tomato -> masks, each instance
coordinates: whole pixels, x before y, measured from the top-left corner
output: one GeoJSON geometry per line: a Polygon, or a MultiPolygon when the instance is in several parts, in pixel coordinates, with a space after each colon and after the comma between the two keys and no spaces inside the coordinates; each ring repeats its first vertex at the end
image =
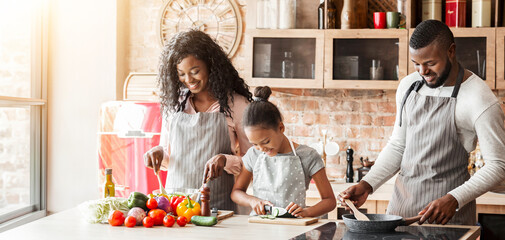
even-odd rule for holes
{"type": "Polygon", "coordinates": [[[136,218],[132,216],[128,216],[125,220],[124,224],[125,224],[126,227],[134,227],[136,224],[136,218]]]}
{"type": "Polygon", "coordinates": [[[187,221],[186,217],[182,216],[179,216],[177,219],[177,224],[182,227],[184,227],[186,225],[187,221]]]}
{"type": "Polygon", "coordinates": [[[170,215],[166,215],[163,220],[163,225],[167,227],[172,227],[174,225],[175,221],[174,217],[170,215]]]}
{"type": "Polygon", "coordinates": [[[153,209],[149,211],[148,216],[152,218],[154,221],[154,225],[158,226],[163,224],[163,220],[166,215],[166,212],[160,209],[153,209]]]}
{"type": "Polygon", "coordinates": [[[147,228],[151,228],[154,224],[154,220],[151,217],[147,216],[149,217],[145,217],[143,220],[143,226],[147,228]]]}
{"type": "Polygon", "coordinates": [[[114,211],[113,211],[109,214],[108,221],[111,226],[120,226],[124,223],[125,219],[123,212],[119,211],[120,210],[116,210],[114,211]]]}
{"type": "Polygon", "coordinates": [[[148,209],[156,209],[158,206],[156,199],[152,198],[151,198],[147,201],[146,205],[148,209]]]}

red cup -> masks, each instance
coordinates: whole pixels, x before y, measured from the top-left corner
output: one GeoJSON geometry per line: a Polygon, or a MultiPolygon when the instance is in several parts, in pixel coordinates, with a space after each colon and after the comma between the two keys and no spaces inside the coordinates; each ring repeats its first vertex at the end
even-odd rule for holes
{"type": "Polygon", "coordinates": [[[374,25],[375,29],[385,29],[386,27],[386,13],[384,12],[374,12],[374,25]]]}

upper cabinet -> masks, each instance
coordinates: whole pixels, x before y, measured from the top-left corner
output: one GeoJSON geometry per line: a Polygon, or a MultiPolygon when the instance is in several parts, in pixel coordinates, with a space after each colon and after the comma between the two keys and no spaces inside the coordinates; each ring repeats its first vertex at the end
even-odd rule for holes
{"type": "Polygon", "coordinates": [[[244,78],[252,86],[266,85],[282,88],[330,88],[353,89],[396,89],[400,79],[415,71],[409,57],[409,38],[417,25],[426,18],[438,18],[445,22],[446,18],[460,27],[450,27],[455,37],[457,58],[463,66],[481,77],[491,89],[505,89],[505,35],[504,0],[453,0],[449,1],[437,0],[336,0],[330,1],[304,0],[247,0],[246,54],[247,64],[244,78]],[[374,29],[374,12],[401,12],[398,25],[403,29],[374,29]],[[346,19],[354,19],[354,23],[348,23],[346,19]]]}
{"type": "Polygon", "coordinates": [[[403,29],[351,29],[347,30],[325,30],[325,56],[324,67],[325,71],[324,88],[343,88],[352,89],[356,88],[367,89],[396,89],[399,81],[397,81],[407,75],[407,30],[403,29]]]}
{"type": "Polygon", "coordinates": [[[291,30],[262,30],[248,29],[246,32],[246,58],[249,62],[245,69],[245,78],[248,84],[252,86],[260,86],[267,85],[271,87],[286,88],[323,88],[323,61],[324,39],[324,32],[316,30],[295,29],[291,30]]]}

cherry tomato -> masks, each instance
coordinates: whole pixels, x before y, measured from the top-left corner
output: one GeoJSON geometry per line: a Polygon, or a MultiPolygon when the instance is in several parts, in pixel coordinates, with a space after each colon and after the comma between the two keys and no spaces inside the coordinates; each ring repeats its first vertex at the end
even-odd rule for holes
{"type": "Polygon", "coordinates": [[[148,216],[152,218],[154,221],[154,225],[158,226],[163,224],[163,220],[166,215],[166,212],[160,209],[153,209],[149,211],[148,216]]]}
{"type": "Polygon", "coordinates": [[[170,215],[166,215],[163,220],[163,225],[167,227],[172,227],[174,225],[175,221],[174,217],[170,215]]]}
{"type": "Polygon", "coordinates": [[[128,216],[125,220],[124,224],[125,224],[126,227],[134,227],[136,224],[136,218],[132,216],[128,216]]]}
{"type": "Polygon", "coordinates": [[[149,217],[145,217],[143,220],[143,225],[144,227],[149,228],[153,227],[154,223],[154,221],[151,217],[147,216],[149,217]]]}
{"type": "Polygon", "coordinates": [[[152,198],[151,198],[147,201],[146,205],[148,209],[156,209],[158,206],[156,199],[152,198]]]}
{"type": "Polygon", "coordinates": [[[111,226],[120,226],[124,223],[125,219],[123,212],[119,211],[120,210],[115,210],[109,214],[108,221],[111,226]]]}
{"type": "Polygon", "coordinates": [[[184,227],[186,225],[187,221],[186,217],[182,216],[179,216],[177,219],[177,224],[182,227],[184,227]]]}

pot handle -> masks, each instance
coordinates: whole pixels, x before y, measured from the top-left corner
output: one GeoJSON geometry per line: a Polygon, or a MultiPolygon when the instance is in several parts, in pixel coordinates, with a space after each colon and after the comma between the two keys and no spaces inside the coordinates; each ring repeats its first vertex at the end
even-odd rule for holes
{"type": "Polygon", "coordinates": [[[424,215],[418,215],[418,216],[402,219],[401,223],[400,221],[400,226],[408,226],[414,223],[419,221],[422,217],[424,215]]]}

